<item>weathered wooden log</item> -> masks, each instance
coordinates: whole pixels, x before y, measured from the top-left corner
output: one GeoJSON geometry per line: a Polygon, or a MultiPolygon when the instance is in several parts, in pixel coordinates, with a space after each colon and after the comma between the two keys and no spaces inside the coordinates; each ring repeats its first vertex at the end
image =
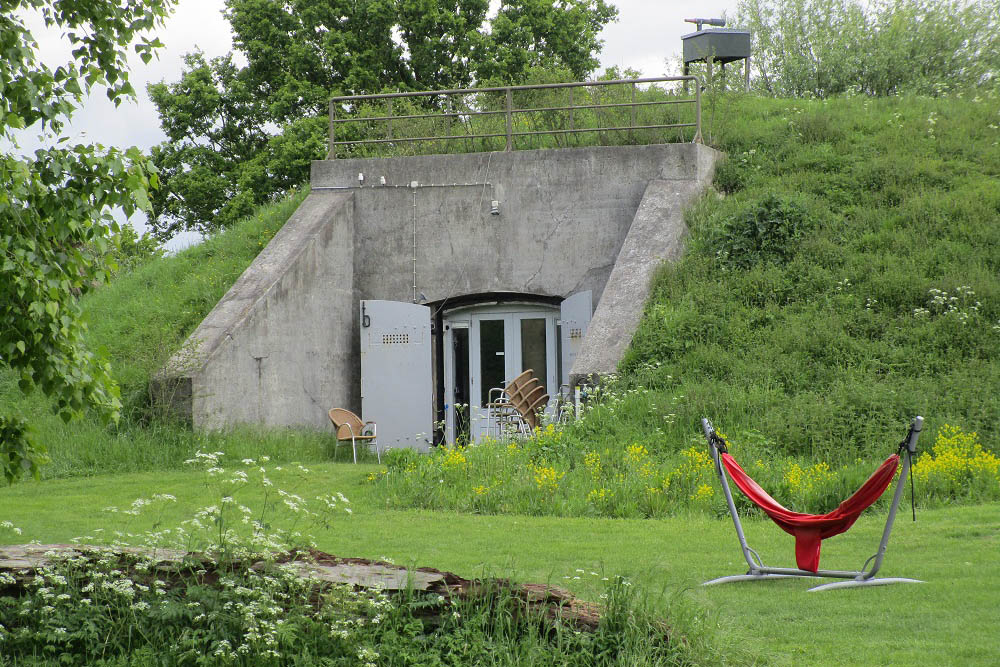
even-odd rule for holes
{"type": "MultiPolygon", "coordinates": [[[[538,613],[550,622],[562,622],[584,631],[596,631],[600,620],[600,605],[580,600],[566,589],[540,584],[515,584],[505,579],[465,579],[455,574],[430,568],[407,568],[386,562],[355,558],[343,558],[319,551],[311,550],[275,554],[273,562],[291,564],[301,576],[328,585],[349,585],[359,589],[376,589],[392,593],[419,591],[438,595],[447,600],[468,600],[503,595],[517,601],[526,613],[538,613]]],[[[186,574],[200,573],[201,579],[214,574],[215,562],[203,555],[176,550],[65,544],[27,544],[0,546],[0,571],[12,574],[14,584],[0,585],[0,595],[21,595],[25,585],[40,569],[65,559],[82,557],[96,561],[109,556],[126,559],[130,557],[148,560],[157,571],[172,573],[178,582],[186,574]]],[[[267,561],[262,560],[238,565],[256,569],[267,567],[267,561]]],[[[440,611],[431,608],[428,614],[433,616],[440,611]]]]}

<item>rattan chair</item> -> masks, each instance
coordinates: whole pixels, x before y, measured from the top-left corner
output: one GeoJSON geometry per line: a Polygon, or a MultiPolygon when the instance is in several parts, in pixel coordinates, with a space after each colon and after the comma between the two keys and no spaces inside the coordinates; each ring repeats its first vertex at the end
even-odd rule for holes
{"type": "Polygon", "coordinates": [[[359,441],[370,445],[374,445],[378,460],[380,464],[380,452],[376,438],[376,425],[373,421],[364,422],[351,411],[340,408],[334,408],[329,411],[328,415],[336,430],[337,444],[351,442],[354,462],[357,463],[357,451],[356,446],[359,441]]]}
{"type": "Polygon", "coordinates": [[[515,378],[501,390],[499,388],[491,390],[489,405],[490,424],[496,424],[501,432],[504,425],[510,425],[511,429],[523,435],[528,435],[540,425],[539,412],[545,408],[549,399],[540,380],[534,374],[533,369],[527,369],[515,378]],[[497,399],[491,398],[498,393],[497,399]]]}

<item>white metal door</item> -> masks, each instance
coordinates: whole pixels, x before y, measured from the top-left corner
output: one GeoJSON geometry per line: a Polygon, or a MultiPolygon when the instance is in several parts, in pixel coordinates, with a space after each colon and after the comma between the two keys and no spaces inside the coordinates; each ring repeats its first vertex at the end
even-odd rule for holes
{"type": "Polygon", "coordinates": [[[592,293],[590,290],[573,294],[561,303],[561,320],[562,376],[560,380],[561,385],[568,388],[570,372],[580,349],[592,316],[592,293]]]}
{"type": "Polygon", "coordinates": [[[362,300],[361,305],[361,390],[363,420],[376,422],[377,442],[381,449],[409,447],[426,453],[433,438],[432,423],[432,381],[430,308],[422,305],[380,300],[362,300]]]}

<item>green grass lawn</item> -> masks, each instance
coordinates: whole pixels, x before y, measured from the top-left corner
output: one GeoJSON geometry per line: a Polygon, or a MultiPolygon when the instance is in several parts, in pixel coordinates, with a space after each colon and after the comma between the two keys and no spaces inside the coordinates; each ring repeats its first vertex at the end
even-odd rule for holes
{"type": "MultiPolygon", "coordinates": [[[[495,574],[565,586],[585,598],[596,599],[602,588],[600,576],[626,575],[660,608],[670,607],[680,628],[697,628],[699,641],[706,640],[706,662],[757,662],[779,664],[995,664],[1000,661],[1000,623],[996,611],[1000,596],[1000,503],[919,511],[916,524],[901,512],[881,575],[919,578],[928,583],[808,593],[812,580],[741,583],[701,589],[700,581],[745,570],[730,521],[701,514],[661,520],[632,520],[476,515],[440,512],[387,510],[378,506],[371,488],[360,481],[376,467],[319,463],[303,478],[287,472],[274,483],[307,498],[340,490],[351,499],[353,515],[339,515],[330,529],[315,534],[320,549],[339,555],[391,559],[399,564],[443,568],[467,577],[495,574]]],[[[0,490],[0,516],[25,530],[21,536],[0,532],[0,542],[64,542],[99,528],[139,532],[158,522],[169,527],[188,517],[196,507],[214,502],[199,473],[167,472],[28,482],[0,490]],[[109,505],[123,506],[154,493],[170,493],[179,499],[161,515],[155,508],[125,524],[100,510],[109,505]]],[[[882,515],[865,515],[850,532],[824,543],[823,567],[855,569],[875,550],[884,520],[882,515]]],[[[749,541],[771,565],[792,564],[792,539],[768,522],[752,520],[745,523],[749,541]]]]}

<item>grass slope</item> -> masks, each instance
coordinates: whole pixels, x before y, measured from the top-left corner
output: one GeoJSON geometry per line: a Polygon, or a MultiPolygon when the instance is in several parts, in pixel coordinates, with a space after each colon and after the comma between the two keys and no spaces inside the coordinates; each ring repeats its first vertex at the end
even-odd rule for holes
{"type": "Polygon", "coordinates": [[[652,400],[674,416],[665,425],[659,414],[646,417],[645,427],[662,426],[669,440],[680,441],[696,430],[699,417],[710,415],[725,432],[759,431],[774,439],[784,451],[839,463],[887,450],[879,435],[899,430],[914,414],[924,414],[931,434],[947,422],[978,433],[994,452],[1000,431],[1000,197],[1000,117],[997,95],[940,98],[908,97],[881,99],[847,98],[818,101],[720,97],[710,102],[711,141],[729,156],[716,173],[715,188],[687,217],[693,234],[684,259],[660,272],[643,320],[621,368],[658,394],[652,400]]]}
{"type": "MultiPolygon", "coordinates": [[[[661,520],[632,520],[476,515],[407,510],[386,510],[360,481],[374,466],[320,464],[305,477],[273,478],[276,486],[288,485],[305,498],[341,490],[350,498],[354,514],[336,519],[330,529],[316,534],[319,549],[354,557],[389,558],[400,564],[448,569],[466,577],[515,573],[520,579],[564,586],[586,598],[596,599],[602,588],[600,576],[626,575],[696,643],[702,665],[731,663],[855,665],[992,664],[1000,660],[1000,623],[995,613],[995,593],[1000,585],[1000,567],[995,556],[1000,543],[1000,504],[918,511],[916,524],[900,513],[881,575],[919,578],[928,583],[811,593],[805,580],[698,587],[700,581],[745,570],[731,523],[702,514],[661,520]]],[[[0,503],[7,518],[26,531],[21,536],[0,532],[0,542],[63,542],[99,529],[133,532],[176,525],[196,508],[220,501],[207,493],[202,474],[171,471],[25,483],[0,490],[0,503]],[[162,513],[150,510],[127,523],[100,511],[108,505],[124,506],[153,493],[173,493],[180,501],[162,513]]],[[[884,521],[884,513],[864,515],[850,532],[823,543],[823,566],[854,569],[875,551],[884,521]]],[[[748,520],[745,525],[750,542],[770,564],[790,564],[793,558],[792,539],[766,521],[748,520]]]]}

